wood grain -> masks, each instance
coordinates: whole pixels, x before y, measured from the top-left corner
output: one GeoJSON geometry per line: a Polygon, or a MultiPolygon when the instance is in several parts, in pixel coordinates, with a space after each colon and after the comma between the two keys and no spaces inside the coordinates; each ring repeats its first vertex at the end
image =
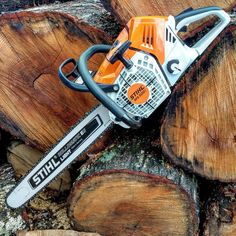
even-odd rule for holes
{"type": "Polygon", "coordinates": [[[161,158],[144,151],[140,152],[141,148],[138,143],[125,140],[106,151],[99,157],[92,160],[81,168],[78,178],[74,185],[68,201],[69,207],[69,215],[76,229],[85,231],[96,232],[105,235],[196,235],[198,228],[198,203],[197,182],[183,172],[175,168],[167,163],[161,158]]]}
{"type": "MultiPolygon", "coordinates": [[[[0,127],[6,130],[15,136],[35,146],[39,149],[44,150],[51,146],[57,140],[79,119],[98,102],[89,94],[81,93],[72,91],[64,86],[58,79],[57,71],[60,64],[64,60],[70,57],[78,58],[81,53],[90,46],[96,43],[106,43],[111,39],[101,31],[66,14],[49,12],[45,13],[19,12],[21,13],[4,14],[0,16],[0,47],[1,51],[0,60],[0,127]]],[[[90,69],[95,70],[104,58],[100,55],[93,58],[90,63],[90,69]]]]}
{"type": "Polygon", "coordinates": [[[150,1],[142,0],[102,0],[105,4],[116,16],[123,25],[127,23],[131,17],[135,16],[156,15],[165,15],[163,16],[173,15],[175,16],[184,10],[191,7],[195,9],[196,8],[204,7],[209,6],[218,6],[226,9],[227,10],[231,8],[236,5],[235,0],[210,0],[206,1],[202,0],[194,1],[188,0],[184,1],[180,0],[171,0],[167,1],[163,0],[154,0],[150,1]]]}
{"type": "Polygon", "coordinates": [[[235,82],[236,69],[235,68],[236,59],[235,42],[235,27],[233,26],[225,31],[212,46],[208,51],[208,58],[206,59],[207,53],[205,54],[204,63],[199,63],[199,69],[193,73],[186,75],[185,79],[177,86],[166,109],[161,135],[163,149],[167,156],[176,163],[186,168],[207,178],[225,181],[236,181],[236,168],[235,155],[236,151],[235,140],[236,135],[235,116],[236,97],[235,82]],[[219,43],[212,51],[214,46],[219,43]]]}

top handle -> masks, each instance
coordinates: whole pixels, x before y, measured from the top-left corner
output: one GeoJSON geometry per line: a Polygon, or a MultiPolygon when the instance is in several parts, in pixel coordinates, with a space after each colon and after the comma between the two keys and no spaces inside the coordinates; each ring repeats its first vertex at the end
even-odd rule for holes
{"type": "MultiPolygon", "coordinates": [[[[85,92],[90,92],[86,85],[80,84],[76,82],[77,79],[81,77],[78,71],[76,60],[72,58],[69,58],[66,60],[59,66],[58,73],[60,79],[63,83],[65,85],[71,89],[76,91],[85,92]],[[73,65],[73,69],[68,73],[66,73],[62,70],[69,64],[73,65]],[[70,76],[71,77],[75,80],[74,81],[70,80],[70,76]]],[[[118,88],[118,85],[114,84],[99,84],[98,82],[98,86],[105,92],[116,92],[118,88]]],[[[107,45],[108,50],[109,52],[109,45],[107,45]]],[[[91,73],[91,76],[93,76],[93,73],[91,73]]]]}
{"type": "Polygon", "coordinates": [[[230,16],[223,10],[219,7],[211,6],[213,7],[206,7],[187,11],[175,16],[176,28],[177,32],[181,30],[184,26],[187,26],[192,23],[199,20],[211,15],[215,15],[220,18],[220,23],[216,25],[191,48],[193,48],[197,51],[200,56],[205,50],[212,42],[223,30],[229,23],[230,21],[230,16]]]}

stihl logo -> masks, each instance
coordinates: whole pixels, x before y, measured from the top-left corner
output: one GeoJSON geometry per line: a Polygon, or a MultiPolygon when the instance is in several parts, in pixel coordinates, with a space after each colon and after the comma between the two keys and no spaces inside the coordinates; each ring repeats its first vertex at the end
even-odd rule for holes
{"type": "MultiPolygon", "coordinates": [[[[63,159],[63,155],[60,159],[61,160],[57,160],[57,157],[55,156],[54,155],[53,159],[49,160],[32,178],[30,180],[31,185],[34,187],[38,186],[41,182],[49,176],[61,163],[63,159]]],[[[70,151],[69,149],[68,151],[70,151]]]]}
{"type": "Polygon", "coordinates": [[[41,184],[58,168],[78,149],[92,134],[94,132],[100,127],[103,123],[99,115],[96,115],[89,123],[80,130],[68,141],[62,146],[60,150],[56,153],[45,163],[42,166],[29,180],[30,186],[34,189],[38,187],[41,184]]]}
{"type": "Polygon", "coordinates": [[[134,83],[128,90],[128,97],[130,101],[134,104],[142,104],[146,102],[149,98],[150,92],[149,94],[149,90],[145,84],[141,83],[134,83]]]}
{"type": "Polygon", "coordinates": [[[142,95],[142,93],[144,90],[145,89],[144,86],[140,86],[133,94],[131,94],[130,98],[133,100],[137,100],[137,98],[141,93],[142,95]]]}

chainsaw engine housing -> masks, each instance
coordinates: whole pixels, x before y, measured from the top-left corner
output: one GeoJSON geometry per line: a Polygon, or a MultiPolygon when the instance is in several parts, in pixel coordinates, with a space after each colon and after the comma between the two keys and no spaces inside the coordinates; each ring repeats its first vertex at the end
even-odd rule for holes
{"type": "MultiPolygon", "coordinates": [[[[172,17],[133,17],[120,34],[114,43],[112,48],[106,57],[95,76],[95,81],[104,84],[117,84],[119,87],[119,91],[110,93],[109,96],[122,108],[131,116],[140,119],[149,117],[156,109],[171,93],[170,87],[172,84],[168,77],[174,76],[175,77],[182,72],[180,69],[170,68],[175,71],[169,75],[165,64],[170,53],[171,57],[175,57],[176,45],[178,46],[178,53],[183,58],[185,54],[187,54],[185,46],[173,32],[169,26],[174,23],[172,17]],[[130,47],[124,52],[123,57],[131,62],[132,64],[131,68],[127,68],[119,59],[114,63],[111,59],[114,55],[127,40],[130,41],[130,47]]],[[[190,57],[186,55],[186,59],[181,61],[187,65],[190,57]]],[[[111,113],[111,118],[116,122],[115,118],[111,113]]]]}
{"type": "MultiPolygon", "coordinates": [[[[109,97],[132,118],[140,119],[149,117],[156,109],[171,93],[171,88],[179,79],[196,58],[207,48],[214,39],[226,26],[229,22],[229,16],[220,7],[209,7],[195,10],[191,9],[184,12],[175,17],[171,16],[167,17],[159,16],[133,17],[119,35],[93,79],[98,83],[103,84],[118,84],[119,90],[114,92],[108,93],[109,97]],[[194,45],[190,47],[184,43],[177,33],[185,27],[194,22],[213,14],[220,18],[220,23],[204,36],[194,45]]],[[[111,113],[111,118],[117,123],[121,124],[111,113]]]]}

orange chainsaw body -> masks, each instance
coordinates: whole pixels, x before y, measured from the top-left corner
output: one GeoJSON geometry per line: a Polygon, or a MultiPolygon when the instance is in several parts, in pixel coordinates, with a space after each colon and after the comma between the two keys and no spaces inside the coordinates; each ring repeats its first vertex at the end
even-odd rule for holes
{"type": "Polygon", "coordinates": [[[163,65],[165,58],[165,29],[166,21],[168,21],[168,17],[158,16],[146,16],[142,17],[134,17],[130,20],[126,26],[121,32],[114,43],[112,48],[99,68],[99,69],[94,78],[95,82],[106,84],[113,84],[120,73],[124,66],[119,60],[113,64],[109,63],[109,59],[114,53],[124,42],[128,40],[132,42],[130,48],[125,52],[124,56],[128,59],[132,58],[136,51],[144,51],[151,54],[158,59],[159,63],[163,65]]]}

